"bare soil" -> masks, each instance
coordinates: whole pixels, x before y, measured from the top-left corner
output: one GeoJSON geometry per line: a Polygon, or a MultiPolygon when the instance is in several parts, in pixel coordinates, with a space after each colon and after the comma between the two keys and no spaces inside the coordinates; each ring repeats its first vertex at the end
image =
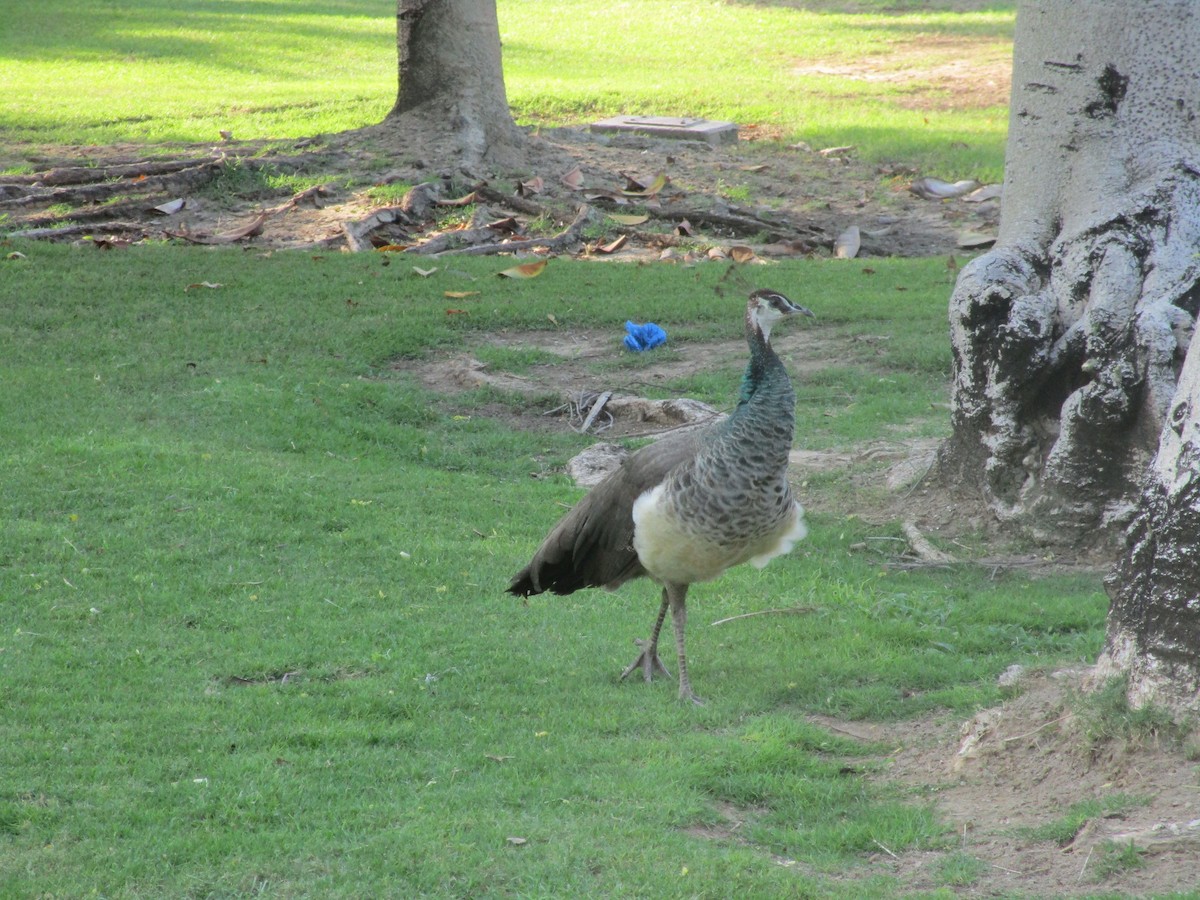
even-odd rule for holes
{"type": "MultiPolygon", "coordinates": [[[[453,153],[385,126],[279,146],[234,141],[162,149],[149,161],[142,147],[0,149],[0,167],[32,163],[36,174],[0,177],[0,212],[9,215],[4,229],[109,248],[131,241],[165,238],[257,248],[349,249],[347,227],[381,211],[368,186],[436,181],[443,200],[486,185],[475,201],[492,217],[514,216],[518,238],[563,234],[582,204],[613,212],[645,211],[651,218],[643,225],[596,224],[553,245],[556,252],[607,259],[700,261],[748,246],[756,256],[829,255],[848,226],[860,228],[861,256],[925,256],[958,254],[961,233],[995,233],[999,201],[926,200],[907,189],[923,173],[863,164],[851,149],[782,148],[750,128],[736,145],[718,147],[643,137],[604,138],[577,128],[534,135],[525,171],[498,175],[444,163],[453,153]],[[243,171],[304,174],[329,179],[325,187],[299,192],[237,191],[231,177],[243,171]],[[670,182],[652,195],[621,197],[631,175],[649,182],[661,172],[670,182]],[[180,198],[182,209],[165,214],[152,208],[180,198]],[[179,168],[156,175],[148,163],[179,164],[179,168]],[[625,246],[607,253],[603,249],[624,234],[625,246]],[[562,181],[578,166],[578,184],[562,181]]],[[[818,720],[826,727],[897,748],[877,777],[902,786],[918,801],[930,802],[960,837],[952,850],[905,852],[881,846],[850,879],[889,872],[910,892],[947,888],[960,896],[1055,897],[1094,895],[1147,896],[1200,890],[1200,784],[1194,763],[1177,747],[1153,741],[1093,746],[1083,739],[1071,699],[1087,687],[1086,670],[1029,674],[1014,686],[1012,699],[965,722],[941,718],[892,725],[818,720]],[[1120,793],[1145,800],[1112,816],[1091,819],[1064,845],[1034,838],[1029,831],[1061,818],[1072,803],[1120,793]],[[1113,866],[1113,846],[1139,847],[1137,867],[1113,866]],[[957,857],[980,861],[956,882],[945,867],[957,857]]],[[[932,462],[931,442],[883,440],[833,453],[798,452],[792,457],[798,480],[811,469],[848,468],[877,502],[867,515],[912,519],[912,544],[895,563],[934,564],[921,540],[985,521],[965,500],[914,483],[932,462]]],[[[529,344],[563,357],[560,365],[539,367],[534,379],[490,371],[471,354],[412,366],[415,374],[439,390],[465,390],[482,384],[563,397],[565,407],[555,416],[503,406],[480,410],[532,429],[580,427],[598,387],[589,365],[611,352],[612,335],[558,332],[492,336],[494,341],[529,344]]],[[[964,38],[946,38],[942,63],[897,46],[895,53],[836,68],[839,74],[912,83],[913,107],[988,106],[1008,99],[1008,60],[964,38]]],[[[690,347],[609,388],[622,395],[701,366],[739,365],[745,346],[734,342],[690,347]]],[[[445,234],[443,206],[409,213],[362,233],[367,249],[382,242],[416,245],[445,234]]],[[[674,424],[636,416],[593,419],[610,436],[653,433],[674,424]]],[[[727,825],[705,829],[702,838],[733,842],[755,810],[727,807],[727,825]]],[[[810,338],[799,356],[815,367],[855,348],[814,345],[810,338]]],[[[502,231],[481,252],[538,253],[536,240],[523,247],[502,231]]],[[[1042,562],[998,550],[988,565],[1036,568],[1042,562]]],[[[797,64],[822,72],[820,60],[797,64]]],[[[444,242],[454,252],[475,247],[444,242]]]]}

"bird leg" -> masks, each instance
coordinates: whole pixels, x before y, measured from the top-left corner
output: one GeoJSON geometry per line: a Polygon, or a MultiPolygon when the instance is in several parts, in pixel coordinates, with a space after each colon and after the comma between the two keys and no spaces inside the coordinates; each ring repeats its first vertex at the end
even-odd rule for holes
{"type": "Polygon", "coordinates": [[[623,680],[634,671],[641,668],[645,682],[651,682],[655,673],[660,672],[669,679],[671,676],[657,655],[657,647],[660,631],[665,619],[669,604],[667,588],[664,588],[662,603],[649,642],[645,642],[640,639],[635,639],[635,643],[641,650],[639,656],[622,673],[619,679],[623,680]]]}
{"type": "Polygon", "coordinates": [[[685,650],[686,600],[688,585],[668,584],[664,587],[664,604],[669,601],[676,644],[679,675],[679,700],[688,700],[697,705],[704,705],[703,701],[694,694],[691,687],[687,669],[685,650]]]}

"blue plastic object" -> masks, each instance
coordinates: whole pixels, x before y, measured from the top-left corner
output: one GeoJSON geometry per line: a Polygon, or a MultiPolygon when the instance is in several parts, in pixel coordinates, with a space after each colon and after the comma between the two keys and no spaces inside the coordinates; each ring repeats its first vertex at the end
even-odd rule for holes
{"type": "Polygon", "coordinates": [[[644,351],[658,346],[666,342],[667,336],[665,331],[655,323],[638,324],[628,320],[625,324],[625,328],[628,333],[624,339],[625,346],[634,351],[644,351]]]}

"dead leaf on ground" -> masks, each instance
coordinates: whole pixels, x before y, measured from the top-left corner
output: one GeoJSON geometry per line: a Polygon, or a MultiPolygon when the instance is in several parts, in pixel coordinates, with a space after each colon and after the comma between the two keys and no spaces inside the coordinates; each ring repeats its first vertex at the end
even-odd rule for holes
{"type": "Polygon", "coordinates": [[[132,245],[132,241],[118,238],[95,238],[92,245],[99,250],[103,250],[126,249],[132,245]]]}
{"type": "Polygon", "coordinates": [[[192,283],[186,286],[184,290],[188,292],[194,289],[219,289],[225,286],[221,283],[214,283],[206,281],[196,283],[192,283]]]}
{"type": "Polygon", "coordinates": [[[674,234],[681,236],[685,236],[689,237],[694,235],[694,226],[685,218],[678,223],[673,230],[674,234]]]}
{"type": "Polygon", "coordinates": [[[622,193],[618,191],[612,191],[600,189],[595,190],[588,190],[583,193],[584,199],[590,202],[601,201],[609,202],[617,206],[630,206],[630,199],[622,193]]]}
{"type": "Polygon", "coordinates": [[[627,196],[634,196],[649,197],[656,196],[670,182],[665,173],[661,173],[651,181],[647,182],[637,177],[622,173],[626,179],[627,183],[626,188],[621,192],[627,196]]]}
{"type": "Polygon", "coordinates": [[[752,248],[742,245],[736,245],[729,248],[729,255],[735,262],[740,263],[748,262],[755,259],[755,252],[752,248]]]}
{"type": "Polygon", "coordinates": [[[476,291],[445,291],[443,296],[450,299],[464,299],[473,296],[477,296],[482,292],[476,291]]]}
{"type": "Polygon", "coordinates": [[[528,843],[527,839],[523,837],[510,836],[506,838],[507,843],[513,846],[522,846],[528,843]]]}
{"type": "Polygon", "coordinates": [[[766,164],[759,164],[755,165],[742,165],[739,170],[751,173],[760,173],[769,169],[771,167],[766,164]]]}
{"type": "Polygon", "coordinates": [[[845,156],[856,150],[856,145],[845,145],[825,148],[817,151],[820,156],[828,158],[845,156]]]}
{"type": "Polygon", "coordinates": [[[486,227],[498,232],[508,234],[513,234],[518,231],[520,226],[515,217],[510,216],[505,218],[500,219],[487,223],[486,227]]]}
{"type": "Polygon", "coordinates": [[[966,195],[979,187],[979,182],[972,180],[964,180],[953,183],[949,183],[939,179],[930,177],[923,177],[912,182],[909,186],[909,191],[922,199],[937,200],[949,199],[966,195]]]}
{"type": "Polygon", "coordinates": [[[843,259],[851,259],[857,255],[861,246],[861,236],[860,229],[855,225],[851,225],[842,232],[835,241],[834,248],[835,257],[843,259]]]}
{"type": "Polygon", "coordinates": [[[261,213],[250,222],[239,228],[213,236],[193,235],[186,231],[175,232],[165,231],[168,236],[182,239],[192,243],[213,245],[218,244],[232,243],[260,233],[266,220],[278,210],[268,210],[261,213]]]}
{"type": "Polygon", "coordinates": [[[395,253],[402,252],[409,249],[410,245],[396,244],[386,244],[375,248],[376,252],[387,253],[395,253]]]}
{"type": "Polygon", "coordinates": [[[531,196],[542,192],[544,188],[544,181],[539,175],[523,182],[518,182],[517,189],[518,196],[531,196]]]}
{"type": "Polygon", "coordinates": [[[486,758],[501,763],[510,760],[515,759],[515,757],[511,755],[501,755],[485,754],[486,758]]]}
{"type": "Polygon", "coordinates": [[[609,213],[607,217],[620,224],[630,226],[634,226],[642,224],[649,220],[649,216],[647,215],[609,213]]]}
{"type": "Polygon", "coordinates": [[[578,190],[582,188],[583,182],[583,175],[580,168],[577,166],[561,177],[562,184],[572,190],[578,190]]]}
{"type": "Polygon", "coordinates": [[[512,267],[504,270],[497,273],[498,276],[515,279],[526,279],[536,277],[542,273],[547,266],[548,260],[542,260],[534,262],[527,263],[512,267]]]}
{"type": "Polygon", "coordinates": [[[611,254],[622,248],[627,243],[627,235],[622,234],[608,244],[596,246],[595,251],[602,254],[611,254]]]}
{"type": "Polygon", "coordinates": [[[153,207],[151,211],[159,213],[163,215],[172,215],[183,209],[185,205],[185,199],[178,198],[153,207]]]}
{"type": "Polygon", "coordinates": [[[425,269],[413,266],[412,271],[419,276],[427,278],[439,270],[436,268],[425,269]]]}
{"type": "Polygon", "coordinates": [[[459,198],[447,199],[438,199],[434,201],[435,205],[446,207],[460,207],[469,205],[477,201],[477,193],[473,191],[459,198]]]}
{"type": "Polygon", "coordinates": [[[6,255],[6,259],[10,260],[14,260],[27,259],[26,255],[18,251],[13,251],[6,255]]]}

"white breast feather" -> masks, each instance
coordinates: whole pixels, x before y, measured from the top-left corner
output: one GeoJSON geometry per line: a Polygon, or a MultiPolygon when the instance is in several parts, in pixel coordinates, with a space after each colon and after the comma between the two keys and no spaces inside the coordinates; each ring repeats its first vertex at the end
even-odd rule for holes
{"type": "Polygon", "coordinates": [[[760,569],[774,557],[790,551],[795,543],[804,537],[807,531],[803,518],[803,510],[797,502],[794,507],[794,518],[784,522],[781,530],[752,543],[733,547],[703,538],[685,529],[664,499],[665,486],[661,484],[637,497],[632,512],[634,527],[633,545],[642,564],[653,579],[663,582],[687,584],[714,579],[729,567],[748,561],[760,569]]]}

